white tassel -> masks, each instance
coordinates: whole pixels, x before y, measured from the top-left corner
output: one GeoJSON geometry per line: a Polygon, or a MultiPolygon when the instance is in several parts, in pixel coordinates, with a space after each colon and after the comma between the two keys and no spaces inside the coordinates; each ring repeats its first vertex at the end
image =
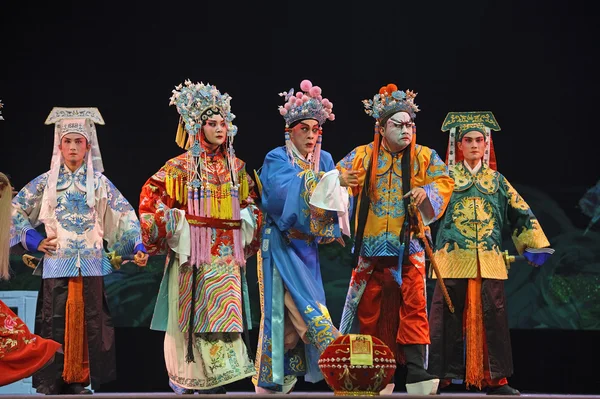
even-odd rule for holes
{"type": "Polygon", "coordinates": [[[486,136],[486,148],[484,153],[483,162],[484,164],[489,166],[490,154],[490,142],[491,132],[490,128],[486,127],[485,126],[486,136]]]}
{"type": "Polygon", "coordinates": [[[86,154],[87,160],[87,168],[86,185],[86,189],[87,203],[88,207],[93,208],[95,204],[94,176],[94,170],[92,157],[91,150],[86,154]]]}
{"type": "Polygon", "coordinates": [[[57,204],[57,182],[60,168],[63,162],[62,155],[59,148],[60,142],[60,122],[55,125],[55,131],[54,144],[50,170],[48,179],[47,184],[46,192],[49,204],[52,209],[56,208],[57,204]]]}
{"type": "Polygon", "coordinates": [[[449,140],[449,154],[447,163],[448,163],[447,167],[451,167],[455,165],[456,149],[455,144],[455,140],[456,128],[454,127],[450,129],[449,140]]]}
{"type": "Polygon", "coordinates": [[[295,165],[295,158],[293,154],[293,144],[291,141],[290,137],[289,132],[285,132],[285,140],[286,152],[290,161],[291,165],[295,165]]]}

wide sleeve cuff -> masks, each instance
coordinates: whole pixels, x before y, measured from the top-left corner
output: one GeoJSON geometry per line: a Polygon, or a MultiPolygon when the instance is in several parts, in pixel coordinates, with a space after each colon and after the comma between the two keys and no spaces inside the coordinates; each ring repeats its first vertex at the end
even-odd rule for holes
{"type": "Polygon", "coordinates": [[[349,195],[348,190],[340,185],[339,177],[340,173],[338,169],[333,169],[325,173],[321,178],[314,190],[309,201],[310,205],[323,209],[337,212],[339,224],[342,233],[351,237],[349,218],[349,195]]]}
{"type": "Polygon", "coordinates": [[[144,245],[144,244],[141,243],[136,245],[133,251],[134,254],[137,254],[137,252],[141,252],[140,251],[147,254],[147,251],[144,245]]]}
{"type": "Polygon", "coordinates": [[[435,211],[431,202],[429,198],[428,187],[426,186],[422,188],[424,188],[427,194],[426,199],[420,204],[418,208],[421,214],[424,226],[427,226],[436,220],[436,216],[435,211]]]}
{"type": "Polygon", "coordinates": [[[240,211],[241,226],[242,234],[242,247],[245,247],[251,243],[253,239],[256,226],[256,221],[254,216],[249,206],[240,211]]]}
{"type": "Polygon", "coordinates": [[[21,242],[24,248],[28,251],[36,251],[39,245],[44,238],[41,234],[34,229],[28,229],[22,237],[21,242]]]}
{"type": "Polygon", "coordinates": [[[336,168],[322,175],[311,196],[309,203],[313,206],[322,209],[334,211],[347,211],[348,197],[348,191],[340,186],[339,177],[339,172],[336,168]]]}
{"type": "Polygon", "coordinates": [[[185,216],[185,212],[183,210],[175,209],[171,209],[170,212],[175,212],[179,214],[177,218],[174,214],[170,215],[176,220],[176,224],[172,232],[172,234],[167,240],[167,244],[173,251],[179,255],[181,264],[183,264],[191,254],[191,244],[190,227],[185,216]]]}

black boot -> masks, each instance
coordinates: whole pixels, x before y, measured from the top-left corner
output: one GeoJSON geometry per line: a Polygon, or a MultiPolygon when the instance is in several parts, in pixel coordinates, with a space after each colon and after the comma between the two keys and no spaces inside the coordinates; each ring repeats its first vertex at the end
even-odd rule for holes
{"type": "Polygon", "coordinates": [[[518,396],[521,394],[518,390],[511,387],[507,384],[499,386],[495,387],[491,387],[487,389],[487,395],[511,395],[518,396]]]}
{"type": "Polygon", "coordinates": [[[94,393],[90,390],[84,387],[84,385],[80,383],[75,383],[71,384],[64,384],[62,394],[79,395],[89,395],[94,393]]]}
{"type": "Polygon", "coordinates": [[[407,368],[406,385],[407,393],[414,395],[430,395],[437,394],[439,382],[439,378],[437,376],[429,374],[424,368],[425,360],[425,345],[419,344],[413,344],[409,345],[403,345],[407,368]]]}
{"type": "Polygon", "coordinates": [[[438,377],[430,374],[424,369],[425,357],[425,345],[414,344],[412,345],[405,345],[403,346],[406,362],[407,372],[406,383],[414,383],[438,378],[438,377]]]}
{"type": "Polygon", "coordinates": [[[201,395],[206,394],[225,394],[227,393],[225,388],[223,386],[219,386],[211,389],[203,390],[196,390],[197,393],[201,395]]]}

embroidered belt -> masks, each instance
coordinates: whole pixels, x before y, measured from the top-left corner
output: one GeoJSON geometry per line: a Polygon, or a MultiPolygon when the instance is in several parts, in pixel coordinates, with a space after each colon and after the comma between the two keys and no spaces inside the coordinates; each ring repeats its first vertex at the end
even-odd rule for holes
{"type": "Polygon", "coordinates": [[[186,215],[186,218],[189,224],[193,226],[214,228],[230,230],[233,229],[241,229],[241,220],[222,219],[216,218],[197,216],[190,215],[186,215]]]}
{"type": "Polygon", "coordinates": [[[300,232],[299,230],[291,228],[287,232],[286,237],[288,240],[295,239],[305,240],[306,242],[311,243],[315,240],[315,236],[300,232]]]}

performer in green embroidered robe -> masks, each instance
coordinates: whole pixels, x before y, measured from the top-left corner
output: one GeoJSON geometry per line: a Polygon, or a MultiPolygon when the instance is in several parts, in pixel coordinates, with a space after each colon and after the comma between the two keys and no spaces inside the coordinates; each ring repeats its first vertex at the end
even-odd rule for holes
{"type": "Polygon", "coordinates": [[[504,289],[504,280],[508,279],[506,262],[501,248],[503,227],[509,227],[516,250],[535,266],[541,265],[553,251],[549,248],[537,251],[550,245],[531,209],[503,175],[497,172],[490,130],[500,130],[492,112],[476,112],[458,113],[450,112],[445,120],[441,130],[450,130],[447,162],[455,184],[451,199],[438,230],[434,256],[456,310],[452,314],[446,305],[438,284],[435,289],[430,314],[430,326],[431,340],[429,372],[441,376],[441,387],[448,385],[452,379],[465,381],[467,387],[487,388],[489,394],[519,395],[519,391],[510,387],[505,379],[513,373],[512,358],[504,289]]]}

